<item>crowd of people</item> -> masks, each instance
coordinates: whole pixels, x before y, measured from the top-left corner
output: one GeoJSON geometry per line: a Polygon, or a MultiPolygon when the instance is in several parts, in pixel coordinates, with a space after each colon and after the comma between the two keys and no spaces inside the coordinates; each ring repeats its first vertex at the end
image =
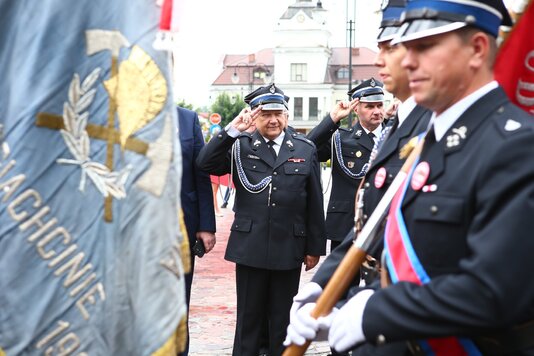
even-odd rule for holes
{"type": "Polygon", "coordinates": [[[529,233],[529,222],[534,213],[534,165],[528,163],[534,153],[534,122],[531,115],[513,105],[493,76],[499,26],[512,24],[502,0],[412,0],[391,0],[385,3],[378,41],[379,51],[375,60],[380,79],[367,79],[348,92],[350,100],[337,103],[326,117],[307,135],[296,131],[288,122],[289,97],[273,83],[255,90],[245,97],[246,107],[204,147],[200,142],[184,171],[197,171],[202,176],[206,206],[209,224],[189,228],[192,248],[198,238],[209,252],[216,243],[210,177],[230,174],[235,191],[234,217],[224,258],[236,265],[237,318],[233,348],[233,356],[258,356],[264,345],[263,336],[267,334],[268,355],[301,355],[306,341],[328,339],[332,355],[534,355],[534,290],[527,271],[534,270],[534,242],[529,233]],[[365,244],[366,257],[354,280],[333,309],[313,315],[323,296],[338,266],[355,246],[354,239],[366,224],[375,224],[376,240],[365,244]],[[325,215],[319,162],[331,161],[332,188],[325,215]],[[331,251],[312,279],[299,290],[301,267],[311,271],[326,252],[327,239],[331,240],[331,251]],[[389,116],[384,107],[384,89],[396,97],[396,104],[389,116]],[[369,219],[383,203],[390,207],[378,220],[369,219]],[[340,122],[354,112],[356,123],[345,129],[340,122]]]}

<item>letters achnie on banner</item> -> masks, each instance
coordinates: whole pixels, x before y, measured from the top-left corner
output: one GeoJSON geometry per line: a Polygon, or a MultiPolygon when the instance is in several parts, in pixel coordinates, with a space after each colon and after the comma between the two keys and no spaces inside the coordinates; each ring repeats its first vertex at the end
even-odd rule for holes
{"type": "MultiPolygon", "coordinates": [[[[2,160],[0,166],[0,192],[4,193],[1,203],[6,205],[6,210],[13,221],[18,222],[18,228],[21,232],[34,231],[26,237],[28,242],[35,246],[37,253],[43,261],[47,261],[47,267],[53,270],[54,277],[59,278],[66,273],[62,286],[68,291],[68,295],[76,300],[75,304],[84,320],[90,320],[90,306],[105,300],[106,296],[103,284],[99,281],[91,263],[82,263],[86,254],[74,242],[68,230],[59,224],[56,217],[51,216],[47,219],[44,218],[51,210],[48,205],[43,205],[43,200],[39,192],[30,187],[20,193],[18,189],[27,178],[23,173],[4,180],[5,175],[17,164],[14,159],[9,160],[9,148],[3,144],[2,160]],[[55,239],[61,240],[66,249],[59,252],[46,248],[55,239]],[[31,203],[32,211],[26,210],[20,206],[24,203],[31,203]],[[83,292],[89,285],[90,288],[83,292]]],[[[64,321],[58,321],[58,327],[39,341],[36,346],[43,349],[54,337],[63,336],[56,344],[58,348],[65,349],[66,345],[70,348],[78,348],[80,339],[72,332],[68,332],[69,323],[64,321]]],[[[84,352],[77,355],[85,355],[84,352]]]]}
{"type": "MultiPolygon", "coordinates": [[[[109,49],[112,56],[110,77],[102,83],[109,96],[109,105],[107,126],[99,126],[89,123],[89,108],[96,94],[95,88],[101,72],[100,68],[96,68],[82,80],[76,72],[72,77],[62,116],[48,113],[37,113],[36,126],[58,129],[73,158],[63,157],[56,159],[57,163],[79,166],[81,174],[79,188],[83,192],[88,178],[105,199],[104,215],[106,222],[112,222],[111,207],[112,198],[121,199],[126,196],[125,185],[131,168],[128,164],[121,171],[114,171],[113,149],[115,144],[120,144],[123,150],[129,150],[145,156],[151,161],[151,165],[136,182],[137,187],[159,197],[162,193],[172,156],[172,132],[171,115],[165,114],[162,134],[156,141],[148,143],[131,136],[157,117],[163,108],[167,99],[167,82],[150,56],[139,47],[133,45],[128,59],[119,63],[118,52],[121,47],[130,45],[119,31],[89,30],[86,34],[88,55],[109,49]],[[89,137],[107,141],[106,165],[93,161],[90,155],[89,137]],[[116,128],[115,114],[119,122],[116,128]]],[[[66,295],[74,300],[74,305],[84,320],[88,321],[98,306],[106,300],[103,278],[95,272],[96,268],[87,259],[88,254],[79,247],[70,231],[63,226],[40,192],[31,186],[20,189],[27,177],[24,172],[9,174],[17,163],[16,159],[10,157],[9,148],[5,142],[0,157],[0,202],[26,241],[32,245],[46,268],[50,269],[54,278],[60,279],[66,295]]],[[[48,332],[37,340],[35,346],[46,354],[57,352],[65,355],[73,353],[82,356],[88,355],[80,349],[82,340],[72,331],[75,326],[64,320],[59,320],[49,327],[48,332]]],[[[179,272],[170,268],[167,261],[161,260],[161,265],[179,276],[179,272]]]]}

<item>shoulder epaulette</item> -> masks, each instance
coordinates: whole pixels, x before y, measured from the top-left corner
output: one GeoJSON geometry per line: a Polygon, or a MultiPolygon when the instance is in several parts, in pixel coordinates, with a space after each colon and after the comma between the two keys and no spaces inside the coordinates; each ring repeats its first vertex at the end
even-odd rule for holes
{"type": "Polygon", "coordinates": [[[310,145],[314,147],[315,147],[315,144],[310,140],[303,134],[298,132],[295,132],[291,133],[291,135],[294,139],[305,142],[310,145]]]}
{"type": "Polygon", "coordinates": [[[353,130],[353,128],[339,127],[338,130],[349,132],[352,132],[353,130]]]}
{"type": "Polygon", "coordinates": [[[245,132],[241,132],[239,136],[238,135],[239,138],[244,137],[252,138],[252,134],[248,132],[244,131],[245,132]]]}
{"type": "Polygon", "coordinates": [[[497,109],[497,113],[499,116],[495,122],[498,129],[504,136],[509,136],[518,133],[530,131],[534,129],[533,121],[532,117],[529,117],[527,113],[518,108],[511,105],[506,107],[502,106],[497,109]],[[507,115],[501,115],[505,113],[507,115]]]}

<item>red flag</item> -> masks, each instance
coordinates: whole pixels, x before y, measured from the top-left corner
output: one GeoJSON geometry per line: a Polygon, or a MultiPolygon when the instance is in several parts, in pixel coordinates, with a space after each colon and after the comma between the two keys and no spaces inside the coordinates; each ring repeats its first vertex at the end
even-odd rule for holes
{"type": "Polygon", "coordinates": [[[532,28],[532,23],[534,23],[534,1],[530,1],[519,21],[514,27],[508,37],[502,45],[498,53],[494,69],[496,79],[506,92],[512,102],[524,109],[526,111],[534,114],[534,32],[532,28]]]}

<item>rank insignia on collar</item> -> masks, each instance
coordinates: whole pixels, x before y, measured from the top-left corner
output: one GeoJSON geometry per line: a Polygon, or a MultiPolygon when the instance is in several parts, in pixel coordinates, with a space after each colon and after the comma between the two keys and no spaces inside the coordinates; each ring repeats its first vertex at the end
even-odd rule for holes
{"type": "Polygon", "coordinates": [[[351,169],[354,168],[355,164],[353,161],[349,161],[348,163],[347,161],[347,167],[351,169]]]}
{"type": "Polygon", "coordinates": [[[292,141],[291,140],[287,140],[286,143],[288,147],[293,148],[293,146],[294,146],[292,141]]]}
{"type": "Polygon", "coordinates": [[[454,147],[459,145],[461,141],[465,139],[466,138],[467,128],[464,126],[460,126],[462,127],[452,129],[452,134],[448,135],[446,139],[447,139],[447,144],[446,142],[447,147],[454,147]]]}
{"type": "Polygon", "coordinates": [[[258,147],[261,143],[261,141],[259,140],[255,140],[253,144],[254,147],[258,147]]]}
{"type": "Polygon", "coordinates": [[[361,151],[357,151],[355,154],[356,157],[359,158],[362,156],[362,152],[361,151]]]}
{"type": "Polygon", "coordinates": [[[355,134],[358,138],[359,137],[362,135],[362,130],[360,129],[356,131],[355,134]]]}

